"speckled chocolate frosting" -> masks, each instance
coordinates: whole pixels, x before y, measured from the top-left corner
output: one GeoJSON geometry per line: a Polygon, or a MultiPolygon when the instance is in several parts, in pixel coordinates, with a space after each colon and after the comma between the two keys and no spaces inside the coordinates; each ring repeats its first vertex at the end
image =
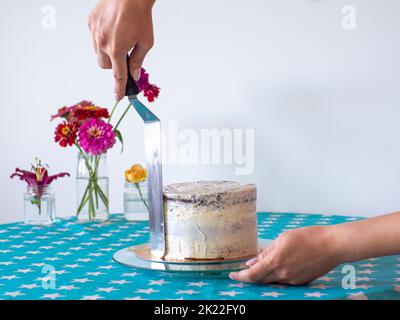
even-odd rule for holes
{"type": "Polygon", "coordinates": [[[256,186],[253,184],[243,184],[235,182],[225,181],[198,181],[196,182],[188,182],[172,184],[164,188],[164,199],[173,200],[175,201],[195,203],[199,205],[231,205],[256,200],[256,186]]]}

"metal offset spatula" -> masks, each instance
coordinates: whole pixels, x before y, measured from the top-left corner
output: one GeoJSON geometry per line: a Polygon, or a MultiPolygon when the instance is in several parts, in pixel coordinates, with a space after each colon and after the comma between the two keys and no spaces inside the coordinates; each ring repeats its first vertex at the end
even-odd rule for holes
{"type": "Polygon", "coordinates": [[[128,69],[128,79],[126,89],[126,95],[132,105],[144,121],[144,130],[145,148],[147,172],[147,181],[149,200],[150,239],[151,251],[153,256],[160,259],[164,257],[166,249],[165,242],[164,220],[163,197],[162,169],[161,156],[161,123],[157,116],[153,114],[150,110],[137,99],[139,89],[136,83],[130,74],[128,69]]]}

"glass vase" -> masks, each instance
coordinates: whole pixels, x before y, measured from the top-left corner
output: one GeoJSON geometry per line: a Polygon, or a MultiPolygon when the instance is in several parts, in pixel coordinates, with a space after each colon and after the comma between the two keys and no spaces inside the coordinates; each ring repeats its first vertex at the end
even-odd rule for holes
{"type": "Polygon", "coordinates": [[[129,221],[144,221],[149,220],[148,201],[147,182],[136,183],[132,183],[125,181],[124,194],[123,198],[124,200],[124,214],[125,218],[129,221]]]}
{"type": "Polygon", "coordinates": [[[49,186],[42,187],[34,186],[28,186],[28,188],[24,195],[24,220],[25,224],[34,225],[52,225],[55,220],[55,197],[51,190],[49,186]]]}
{"type": "Polygon", "coordinates": [[[109,180],[107,172],[106,154],[103,154],[95,156],[81,152],[78,154],[77,173],[77,177],[76,181],[77,187],[77,218],[79,222],[91,222],[89,221],[100,222],[107,221],[109,218],[109,180]]]}

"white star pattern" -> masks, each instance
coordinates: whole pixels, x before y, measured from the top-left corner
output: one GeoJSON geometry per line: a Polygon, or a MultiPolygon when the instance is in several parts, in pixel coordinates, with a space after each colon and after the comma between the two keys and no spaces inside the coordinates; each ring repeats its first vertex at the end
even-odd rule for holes
{"type": "Polygon", "coordinates": [[[371,274],[375,272],[375,271],[368,269],[364,270],[361,270],[357,272],[360,274],[371,274]]]}
{"type": "Polygon", "coordinates": [[[130,281],[122,280],[112,280],[108,283],[113,284],[118,284],[122,285],[124,284],[131,283],[130,281]]]}
{"type": "Polygon", "coordinates": [[[372,278],[365,276],[363,277],[356,277],[356,280],[359,281],[366,281],[368,282],[373,280],[372,278]]]}
{"type": "Polygon", "coordinates": [[[2,276],[0,279],[12,280],[15,279],[20,278],[14,275],[9,275],[11,276],[2,276]]]}
{"type": "Polygon", "coordinates": [[[40,298],[47,299],[51,299],[53,300],[59,298],[66,297],[63,295],[58,294],[60,293],[55,293],[53,294],[45,294],[40,298]]]}
{"type": "Polygon", "coordinates": [[[159,280],[150,280],[149,285],[149,286],[152,285],[163,285],[167,283],[170,283],[164,280],[165,279],[161,279],[159,280]]]}
{"type": "Polygon", "coordinates": [[[179,295],[181,294],[190,295],[191,295],[199,293],[198,291],[190,290],[179,290],[175,293],[179,295]]]}
{"type": "Polygon", "coordinates": [[[40,251],[35,250],[37,251],[28,251],[25,253],[35,255],[43,253],[40,251]]]}
{"type": "Polygon", "coordinates": [[[14,257],[13,258],[13,259],[20,260],[28,259],[27,258],[27,256],[16,256],[14,257]]]}
{"type": "Polygon", "coordinates": [[[13,297],[13,298],[24,295],[26,294],[19,292],[21,291],[16,291],[14,292],[4,292],[4,294],[2,295],[13,297]]]}
{"type": "Polygon", "coordinates": [[[86,275],[95,276],[96,277],[102,275],[106,274],[105,273],[99,272],[87,272],[86,275]]]}
{"type": "Polygon", "coordinates": [[[219,290],[218,295],[222,296],[226,296],[235,297],[237,295],[242,294],[242,292],[238,292],[238,291],[233,290],[231,291],[220,291],[219,290]]]}
{"type": "Polygon", "coordinates": [[[35,272],[33,270],[28,268],[29,269],[18,269],[14,272],[21,273],[26,273],[35,272]]]}
{"type": "Polygon", "coordinates": [[[113,266],[111,265],[108,266],[99,266],[98,269],[103,269],[108,270],[116,267],[113,266]]]}
{"type": "Polygon", "coordinates": [[[139,275],[138,273],[134,272],[130,273],[125,273],[121,275],[124,277],[133,277],[139,275]]]}
{"type": "Polygon", "coordinates": [[[368,263],[366,264],[361,264],[360,267],[365,268],[363,267],[370,268],[377,266],[377,264],[368,263]]]}
{"type": "Polygon", "coordinates": [[[313,284],[315,285],[311,285],[310,288],[317,289],[322,289],[324,290],[331,287],[331,286],[323,284],[313,284]]]}
{"type": "Polygon", "coordinates": [[[368,297],[362,292],[356,292],[358,293],[353,293],[348,296],[348,299],[353,300],[368,300],[368,297]]]}
{"type": "MultiPolygon", "coordinates": [[[[357,269],[356,290],[346,290],[341,287],[342,276],[340,267],[336,268],[309,285],[294,288],[286,285],[257,285],[232,281],[228,279],[210,279],[198,277],[190,279],[178,277],[166,270],[162,273],[152,272],[142,272],[138,269],[132,270],[115,262],[113,256],[115,252],[128,246],[143,243],[149,234],[148,222],[127,223],[120,214],[116,220],[112,214],[110,222],[106,223],[77,224],[74,218],[62,218],[52,226],[47,228],[17,224],[18,228],[11,228],[0,225],[0,233],[7,229],[9,235],[0,240],[0,299],[54,300],[65,299],[83,299],[87,300],[110,299],[143,300],[148,299],[181,300],[190,299],[259,299],[270,300],[293,299],[367,299],[370,294],[374,293],[373,297],[383,291],[383,286],[393,283],[390,291],[384,289],[390,299],[396,297],[396,293],[400,293],[400,257],[390,257],[370,259],[354,264],[357,269]],[[42,268],[49,265],[57,276],[55,289],[51,290],[45,288],[41,282],[52,280],[52,275],[48,275],[42,268]],[[83,235],[75,236],[83,231],[83,235]]],[[[277,236],[283,229],[291,229],[309,225],[342,223],[347,218],[334,216],[328,218],[321,216],[278,214],[267,215],[271,219],[265,219],[266,214],[261,214],[259,233],[260,238],[266,238],[266,232],[272,238],[277,236]]]]}
{"type": "Polygon", "coordinates": [[[77,268],[82,267],[81,265],[77,264],[69,264],[62,266],[65,268],[70,268],[74,269],[77,268]]]}
{"type": "Polygon", "coordinates": [[[275,291],[273,292],[263,292],[261,295],[261,296],[266,297],[272,297],[276,298],[282,295],[284,295],[284,293],[280,293],[275,291]]]}
{"type": "Polygon", "coordinates": [[[81,300],[96,300],[103,299],[103,297],[99,295],[93,295],[91,296],[83,296],[81,300]]]}
{"type": "Polygon", "coordinates": [[[326,295],[325,293],[317,292],[313,292],[309,293],[305,293],[304,296],[307,297],[313,297],[320,298],[325,295],[326,295]]]}
{"type": "Polygon", "coordinates": [[[201,281],[199,282],[188,282],[187,285],[189,286],[202,287],[208,285],[208,283],[201,281]]]}
{"type": "Polygon", "coordinates": [[[242,288],[246,286],[247,286],[249,285],[239,282],[237,283],[233,283],[228,285],[228,287],[233,287],[242,288]]]}
{"type": "Polygon", "coordinates": [[[46,264],[44,263],[32,263],[31,266],[40,267],[44,266],[46,264]]]}
{"type": "Polygon", "coordinates": [[[136,293],[140,293],[151,294],[157,292],[159,292],[159,290],[155,290],[152,288],[148,288],[150,289],[140,289],[136,290],[136,293]]]}
{"type": "Polygon", "coordinates": [[[92,259],[88,258],[80,258],[75,261],[80,262],[87,262],[94,261],[92,259]]]}
{"type": "Polygon", "coordinates": [[[316,280],[323,281],[330,282],[330,281],[334,279],[334,278],[327,276],[323,276],[319,278],[316,280]]]}
{"type": "Polygon", "coordinates": [[[95,291],[101,292],[105,292],[110,293],[110,292],[120,290],[112,287],[107,287],[109,288],[99,288],[95,291]]]}
{"type": "Polygon", "coordinates": [[[364,284],[357,284],[356,287],[358,289],[364,289],[366,290],[374,286],[370,285],[364,284]]]}
{"type": "Polygon", "coordinates": [[[18,288],[25,289],[31,289],[36,288],[39,286],[36,284],[32,284],[28,285],[22,285],[18,288]]]}
{"type": "Polygon", "coordinates": [[[57,289],[60,290],[66,290],[68,291],[76,289],[80,289],[80,288],[73,285],[64,285],[66,286],[61,286],[57,289]]]}
{"type": "Polygon", "coordinates": [[[87,278],[83,278],[81,279],[73,279],[72,282],[83,283],[89,282],[90,281],[94,281],[87,278]]]}

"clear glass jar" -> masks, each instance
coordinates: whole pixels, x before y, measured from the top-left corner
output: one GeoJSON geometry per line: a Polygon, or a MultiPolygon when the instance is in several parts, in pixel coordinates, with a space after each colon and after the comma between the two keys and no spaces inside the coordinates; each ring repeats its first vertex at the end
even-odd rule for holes
{"type": "Polygon", "coordinates": [[[107,167],[106,154],[103,154],[96,156],[89,155],[85,153],[78,153],[77,174],[76,182],[77,188],[77,218],[79,222],[90,222],[88,221],[102,222],[109,219],[109,180],[107,172],[107,167]]]}
{"type": "Polygon", "coordinates": [[[124,203],[124,214],[126,219],[130,221],[144,221],[149,220],[148,201],[148,195],[147,182],[136,183],[132,183],[125,181],[124,193],[123,197],[124,203]]]}
{"type": "Polygon", "coordinates": [[[48,186],[40,188],[36,186],[28,186],[27,190],[24,195],[24,220],[25,224],[36,225],[52,225],[55,221],[56,216],[55,211],[55,197],[53,192],[52,194],[50,187],[48,186]]]}

